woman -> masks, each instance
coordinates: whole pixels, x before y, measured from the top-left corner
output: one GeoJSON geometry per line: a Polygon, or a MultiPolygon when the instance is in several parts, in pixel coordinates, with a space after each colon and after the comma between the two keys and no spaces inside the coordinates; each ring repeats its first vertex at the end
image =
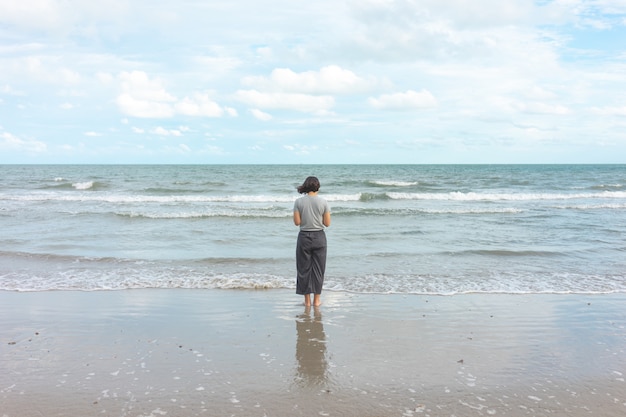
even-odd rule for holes
{"type": "Polygon", "coordinates": [[[330,210],[327,201],[317,195],[321,184],[316,177],[310,176],[298,188],[298,192],[304,195],[295,201],[293,215],[294,225],[301,227],[298,236],[296,253],[297,273],[297,282],[296,293],[304,296],[304,306],[311,306],[310,294],[314,294],[313,307],[321,306],[320,298],[323,284],[326,263],[327,243],[324,228],[330,226],[331,222],[330,210]]]}

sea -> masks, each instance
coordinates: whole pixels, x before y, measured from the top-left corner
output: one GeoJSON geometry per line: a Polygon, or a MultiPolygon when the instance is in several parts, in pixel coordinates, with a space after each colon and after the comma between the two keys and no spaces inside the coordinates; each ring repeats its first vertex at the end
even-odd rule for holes
{"type": "Polygon", "coordinates": [[[533,294],[538,293],[626,293],[626,165],[0,165],[0,291],[44,291],[61,290],[94,291],[160,288],[211,289],[293,289],[295,295],[295,248],[298,229],[291,220],[297,187],[310,174],[319,177],[321,184],[320,195],[330,203],[333,224],[326,230],[329,248],[324,291],[448,295],[471,293],[533,294]]]}

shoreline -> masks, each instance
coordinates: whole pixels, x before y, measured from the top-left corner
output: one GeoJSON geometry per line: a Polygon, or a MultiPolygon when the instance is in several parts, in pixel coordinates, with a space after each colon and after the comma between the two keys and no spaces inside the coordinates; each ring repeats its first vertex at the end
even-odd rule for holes
{"type": "Polygon", "coordinates": [[[395,294],[361,294],[324,291],[321,308],[306,310],[292,290],[235,290],[137,289],[108,291],[0,292],[0,313],[4,320],[0,345],[0,417],[120,415],[129,416],[299,416],[471,416],[492,415],[523,416],[620,416],[626,413],[626,294],[462,294],[446,296],[395,294]]]}

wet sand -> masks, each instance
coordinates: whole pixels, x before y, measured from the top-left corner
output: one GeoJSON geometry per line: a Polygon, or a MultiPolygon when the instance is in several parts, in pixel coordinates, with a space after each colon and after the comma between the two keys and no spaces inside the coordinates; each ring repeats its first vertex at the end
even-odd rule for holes
{"type": "Polygon", "coordinates": [[[455,296],[373,295],[324,292],[322,308],[306,310],[298,296],[287,290],[131,290],[102,292],[0,292],[1,333],[0,338],[0,417],[69,416],[426,416],[626,416],[626,294],[600,295],[463,295],[455,296]]]}

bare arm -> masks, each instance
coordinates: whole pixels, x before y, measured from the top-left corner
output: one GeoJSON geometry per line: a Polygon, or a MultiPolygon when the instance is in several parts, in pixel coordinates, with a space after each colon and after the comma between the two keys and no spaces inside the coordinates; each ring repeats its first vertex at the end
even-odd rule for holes
{"type": "Polygon", "coordinates": [[[300,226],[301,222],[301,219],[300,212],[296,210],[294,210],[293,215],[293,219],[294,223],[296,226],[300,226]]]}
{"type": "Polygon", "coordinates": [[[329,227],[331,224],[331,213],[329,212],[325,212],[323,216],[323,224],[327,227],[329,227]]]}

